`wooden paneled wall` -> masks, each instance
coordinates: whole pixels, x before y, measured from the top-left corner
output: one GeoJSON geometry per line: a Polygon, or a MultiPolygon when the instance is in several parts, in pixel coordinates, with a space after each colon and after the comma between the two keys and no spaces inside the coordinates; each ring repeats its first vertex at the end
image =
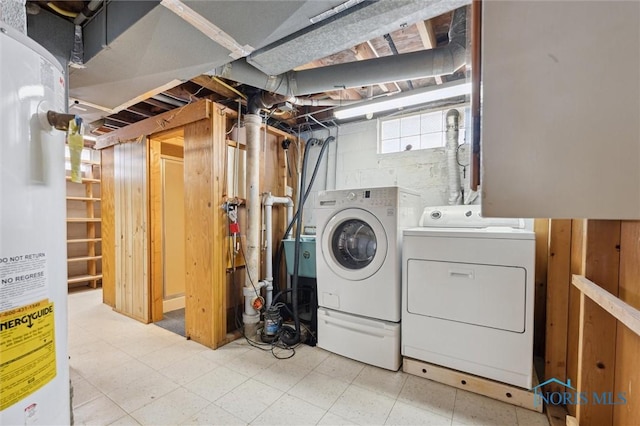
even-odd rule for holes
{"type": "Polygon", "coordinates": [[[115,204],[115,251],[116,255],[115,310],[143,322],[150,322],[149,312],[148,229],[148,209],[147,152],[146,137],[137,142],[115,145],[114,158],[115,167],[114,174],[115,204]]]}
{"type": "Polygon", "coordinates": [[[224,116],[214,113],[211,118],[187,124],[184,128],[184,163],[185,231],[186,243],[185,247],[186,267],[185,298],[185,320],[186,336],[204,345],[215,348],[222,344],[226,337],[226,261],[225,244],[227,232],[226,228],[227,224],[225,213],[222,207],[225,184],[226,142],[224,138],[224,116]]]}
{"type": "MultiPolygon", "coordinates": [[[[637,424],[640,414],[640,338],[589,299],[580,311],[580,293],[570,282],[572,274],[583,275],[615,296],[636,308],[640,308],[640,221],[568,220],[551,220],[547,288],[547,319],[545,380],[555,377],[562,381],[570,380],[579,392],[596,393],[611,392],[614,398],[623,391],[627,402],[623,404],[593,404],[567,405],[567,410],[584,426],[628,425],[637,424]]],[[[548,391],[565,391],[561,386],[551,385],[548,391]]]]}
{"type": "Polygon", "coordinates": [[[115,286],[116,278],[115,274],[116,270],[115,249],[115,186],[114,147],[101,150],[101,187],[102,233],[102,274],[103,302],[111,307],[115,307],[116,301],[116,295],[115,286]]]}

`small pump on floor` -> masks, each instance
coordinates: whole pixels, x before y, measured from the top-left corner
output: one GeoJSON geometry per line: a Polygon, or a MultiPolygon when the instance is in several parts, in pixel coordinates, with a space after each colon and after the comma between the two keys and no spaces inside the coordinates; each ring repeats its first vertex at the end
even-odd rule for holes
{"type": "Polygon", "coordinates": [[[264,315],[264,326],[262,330],[261,336],[261,340],[266,343],[270,343],[274,341],[277,337],[279,335],[282,324],[282,318],[280,312],[279,304],[270,306],[265,312],[264,315]]]}

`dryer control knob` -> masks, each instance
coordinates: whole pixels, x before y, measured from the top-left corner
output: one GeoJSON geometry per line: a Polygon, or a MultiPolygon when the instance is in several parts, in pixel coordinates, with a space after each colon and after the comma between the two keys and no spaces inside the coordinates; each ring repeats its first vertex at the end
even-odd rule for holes
{"type": "Polygon", "coordinates": [[[347,196],[348,199],[352,201],[356,198],[356,194],[354,192],[350,192],[347,196]]]}

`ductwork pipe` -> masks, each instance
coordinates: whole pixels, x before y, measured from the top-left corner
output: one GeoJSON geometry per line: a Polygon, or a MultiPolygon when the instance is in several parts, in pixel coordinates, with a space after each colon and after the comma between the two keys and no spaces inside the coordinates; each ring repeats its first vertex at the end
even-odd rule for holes
{"type": "MultiPolygon", "coordinates": [[[[265,247],[266,257],[265,261],[266,265],[266,273],[264,278],[266,289],[266,300],[265,307],[268,308],[272,305],[273,275],[272,251],[273,243],[273,239],[272,234],[273,230],[272,221],[272,209],[274,204],[279,204],[286,205],[287,221],[288,225],[293,219],[293,207],[294,205],[292,199],[288,197],[276,197],[271,195],[271,193],[268,193],[263,196],[263,204],[265,208],[265,226],[266,238],[265,247]]],[[[291,232],[288,235],[290,238],[291,232]]]]}
{"type": "Polygon", "coordinates": [[[447,111],[446,120],[446,152],[448,172],[448,190],[449,192],[448,205],[457,205],[462,204],[462,198],[460,174],[457,158],[459,130],[459,112],[455,109],[447,111]]]}
{"type": "Polygon", "coordinates": [[[451,74],[466,63],[466,6],[454,11],[448,45],[428,50],[408,53],[298,71],[293,71],[275,76],[266,75],[248,63],[244,58],[213,70],[212,74],[278,94],[293,97],[329,91],[338,88],[346,88],[378,84],[401,80],[409,80],[451,74]]]}
{"type": "MultiPolygon", "coordinates": [[[[245,114],[247,162],[247,182],[246,186],[247,202],[247,235],[245,259],[246,266],[245,289],[245,298],[250,291],[259,288],[260,244],[261,202],[259,193],[260,135],[261,117],[255,113],[245,114]]],[[[255,336],[260,314],[249,303],[245,303],[245,311],[243,315],[246,336],[255,336]]]]}
{"type": "Polygon", "coordinates": [[[75,25],[80,25],[95,13],[95,12],[100,6],[103,2],[103,0],[91,0],[86,6],[79,14],[75,17],[74,22],[75,25]]]}

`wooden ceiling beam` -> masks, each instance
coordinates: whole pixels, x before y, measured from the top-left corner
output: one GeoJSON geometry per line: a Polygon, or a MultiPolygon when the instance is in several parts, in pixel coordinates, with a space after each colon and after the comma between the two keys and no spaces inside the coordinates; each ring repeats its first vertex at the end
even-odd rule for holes
{"type": "Polygon", "coordinates": [[[238,93],[217,78],[206,75],[201,75],[190,80],[191,81],[207,89],[220,95],[225,98],[231,99],[235,99],[241,97],[238,93]]]}
{"type": "MultiPolygon", "coordinates": [[[[437,41],[433,27],[430,21],[420,21],[414,25],[416,26],[422,42],[424,46],[427,50],[435,48],[437,45],[437,41]]],[[[436,84],[442,84],[443,81],[441,76],[434,76],[436,84]]]]}

